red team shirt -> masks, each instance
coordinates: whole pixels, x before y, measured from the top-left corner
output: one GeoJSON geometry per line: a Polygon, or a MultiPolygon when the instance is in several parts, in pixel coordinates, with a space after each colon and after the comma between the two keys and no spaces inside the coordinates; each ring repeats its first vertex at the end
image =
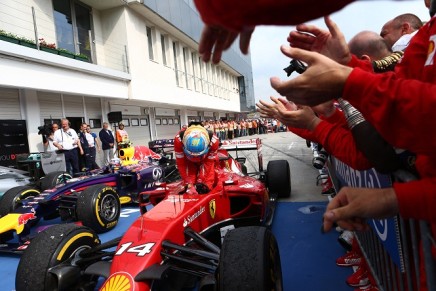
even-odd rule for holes
{"type": "Polygon", "coordinates": [[[179,132],[175,138],[174,143],[174,149],[176,157],[176,161],[177,167],[184,182],[187,184],[203,183],[208,186],[209,190],[213,188],[215,181],[215,168],[217,161],[217,151],[219,147],[219,140],[214,133],[211,139],[209,152],[207,154],[204,158],[202,162],[195,163],[187,159],[183,150],[184,146],[179,132]]]}

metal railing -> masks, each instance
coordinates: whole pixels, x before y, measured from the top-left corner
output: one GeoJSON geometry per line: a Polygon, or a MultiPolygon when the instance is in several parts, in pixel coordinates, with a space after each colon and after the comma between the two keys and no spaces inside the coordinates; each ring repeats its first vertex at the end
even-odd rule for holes
{"type": "MultiPolygon", "coordinates": [[[[431,229],[428,222],[424,221],[418,221],[411,219],[403,219],[400,215],[391,219],[395,227],[395,235],[392,240],[396,241],[395,251],[388,247],[378,233],[372,227],[369,231],[361,232],[355,232],[355,236],[369,268],[378,286],[379,290],[384,291],[402,291],[423,290],[436,291],[436,261],[434,255],[436,248],[436,243],[433,237],[431,229]]],[[[357,171],[330,157],[329,171],[336,189],[338,190],[343,186],[357,186],[364,187],[368,185],[351,185],[345,181],[341,175],[341,171],[337,171],[337,164],[341,164],[341,167],[348,167],[347,173],[351,173],[355,172],[360,177],[367,175],[369,171],[357,171]]],[[[398,171],[390,178],[399,182],[408,182],[414,180],[414,176],[402,171],[398,171]]],[[[372,174],[383,176],[372,169],[372,174]]],[[[387,227],[388,220],[385,221],[387,227]]]]}
{"type": "MultiPolygon", "coordinates": [[[[53,45],[57,48],[62,49],[69,49],[58,46],[54,12],[51,5],[44,7],[46,5],[40,5],[31,6],[25,3],[9,0],[0,2],[0,30],[13,36],[24,42],[35,44],[35,49],[40,50],[42,41],[46,44],[53,45]]],[[[106,36],[99,34],[95,31],[81,31],[81,28],[77,27],[73,30],[79,34],[87,36],[89,43],[85,48],[80,48],[80,44],[78,40],[71,44],[69,51],[74,54],[78,54],[83,53],[88,56],[88,62],[117,70],[129,73],[129,68],[127,52],[127,43],[117,40],[112,40],[106,36]]]]}

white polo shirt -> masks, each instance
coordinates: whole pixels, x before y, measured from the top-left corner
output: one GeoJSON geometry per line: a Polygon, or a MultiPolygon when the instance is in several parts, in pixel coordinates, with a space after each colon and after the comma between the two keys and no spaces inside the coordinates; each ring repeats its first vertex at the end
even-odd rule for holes
{"type": "Polygon", "coordinates": [[[66,132],[62,129],[57,130],[54,134],[54,142],[56,142],[62,146],[64,150],[70,150],[78,147],[76,143],[75,145],[74,142],[78,140],[78,136],[75,130],[71,128],[69,128],[66,132]]]}

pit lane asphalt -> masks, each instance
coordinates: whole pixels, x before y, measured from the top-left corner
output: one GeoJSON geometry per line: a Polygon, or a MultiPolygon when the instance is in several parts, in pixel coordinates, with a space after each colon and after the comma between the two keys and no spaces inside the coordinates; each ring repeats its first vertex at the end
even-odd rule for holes
{"type": "MultiPolygon", "coordinates": [[[[262,140],[262,149],[264,169],[266,169],[268,161],[285,159],[289,162],[291,171],[291,197],[288,199],[281,199],[282,202],[326,202],[328,199],[320,194],[323,187],[316,186],[316,179],[319,173],[312,165],[313,154],[311,149],[306,146],[305,140],[290,132],[281,132],[277,133],[271,133],[238,138],[238,139],[259,138],[262,140]]],[[[249,173],[257,170],[257,155],[256,151],[243,151],[241,155],[247,157],[246,165],[249,173]]]]}

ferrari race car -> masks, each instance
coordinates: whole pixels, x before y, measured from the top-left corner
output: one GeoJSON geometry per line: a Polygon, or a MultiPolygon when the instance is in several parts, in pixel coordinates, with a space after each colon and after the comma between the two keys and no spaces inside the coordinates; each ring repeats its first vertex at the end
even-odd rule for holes
{"type": "Polygon", "coordinates": [[[9,189],[0,199],[0,252],[7,252],[20,253],[28,246],[30,230],[42,218],[49,220],[60,217],[64,221],[78,221],[82,224],[91,228],[98,233],[109,231],[117,225],[120,214],[120,205],[132,202],[138,202],[140,192],[155,188],[155,183],[167,179],[178,179],[177,170],[173,161],[163,158],[158,160],[150,161],[146,159],[138,163],[127,166],[114,165],[104,170],[94,170],[76,178],[67,177],[66,181],[58,182],[63,176],[62,172],[55,172],[47,175],[42,182],[47,183],[52,182],[56,186],[41,192],[36,188],[28,186],[20,186],[9,189]],[[18,243],[12,243],[15,241],[14,232],[18,235],[18,243]]]}
{"type": "MultiPolygon", "coordinates": [[[[270,161],[266,170],[244,175],[241,164],[229,155],[225,149],[221,148],[219,165],[216,169],[216,184],[208,194],[190,194],[183,182],[165,183],[156,184],[154,189],[139,193],[139,205],[142,214],[121,237],[102,243],[93,229],[73,224],[55,225],[38,234],[21,257],[16,276],[16,290],[94,290],[98,288],[105,291],[174,290],[282,290],[282,281],[279,251],[274,235],[268,228],[272,221],[277,196],[289,196],[290,186],[290,171],[288,162],[283,160],[270,161]],[[146,205],[153,204],[153,208],[147,211],[146,205]]],[[[260,148],[260,139],[229,142],[225,148],[234,150],[241,146],[245,149],[260,148]]],[[[258,150],[259,166],[262,170],[262,156],[258,150]]]]}

